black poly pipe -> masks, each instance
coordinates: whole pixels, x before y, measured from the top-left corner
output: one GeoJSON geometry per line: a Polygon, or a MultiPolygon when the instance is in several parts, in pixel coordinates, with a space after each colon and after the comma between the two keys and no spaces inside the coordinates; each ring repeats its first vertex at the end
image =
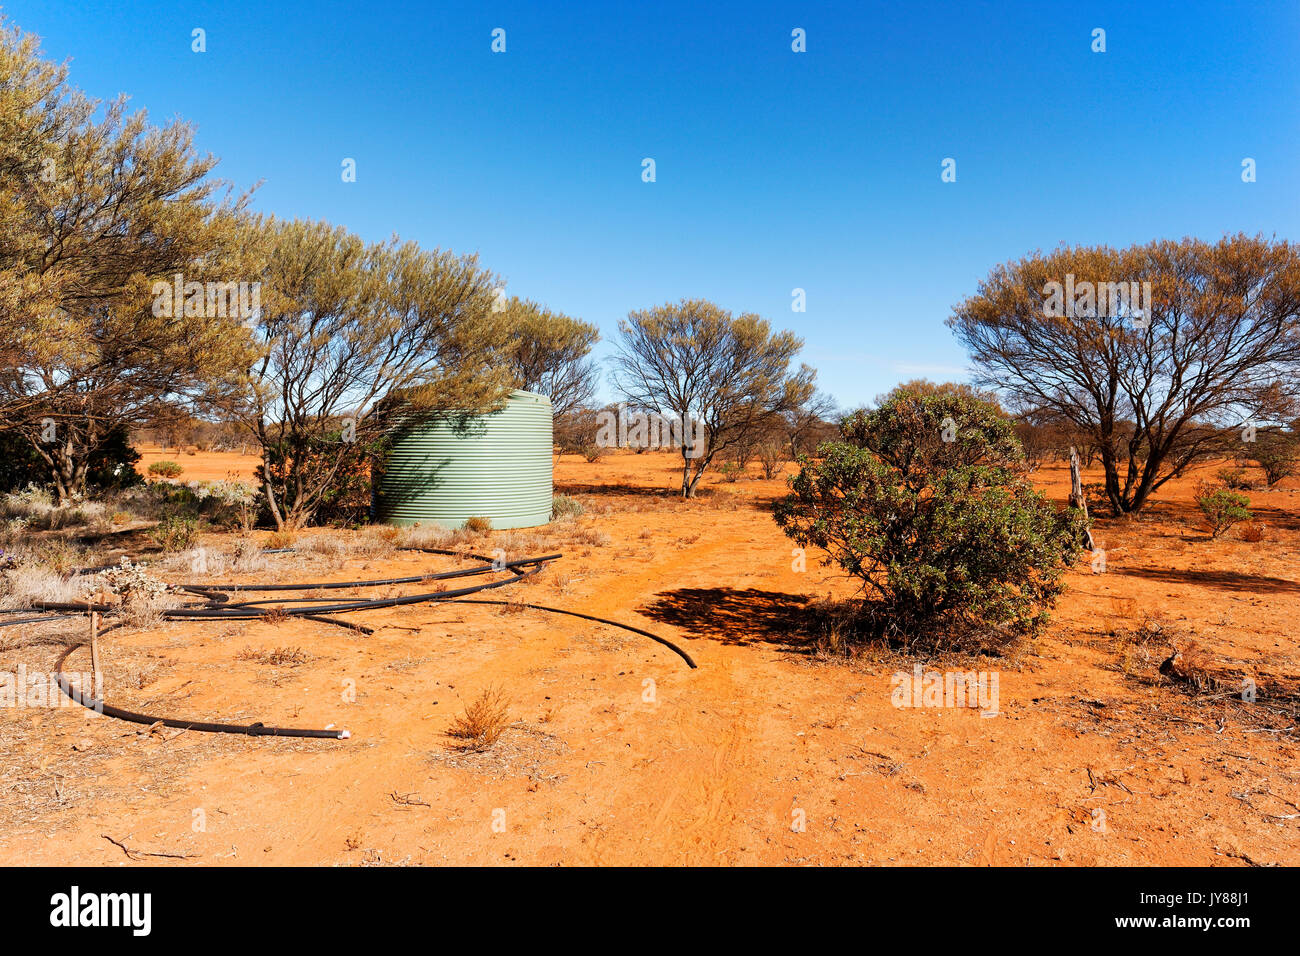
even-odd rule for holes
{"type": "MultiPolygon", "coordinates": [[[[281,608],[286,615],[343,626],[368,634],[374,632],[371,628],[329,618],[321,614],[397,606],[430,601],[519,606],[571,616],[619,628],[647,637],[677,653],[692,670],[698,667],[688,653],[668,640],[638,627],[580,612],[523,602],[464,598],[469,594],[506,585],[537,573],[546,561],[558,559],[561,555],[555,554],[451,572],[378,581],[297,585],[187,585],[184,589],[208,599],[208,606],[171,609],[165,616],[205,619],[257,619],[263,612],[239,612],[235,609],[270,602],[246,602],[240,605],[227,605],[229,595],[221,592],[229,590],[293,590],[377,586],[473,575],[496,570],[510,570],[515,577],[450,591],[290,610],[281,608]],[[530,566],[527,571],[519,571],[520,566],[530,566]]],[[[109,716],[135,723],[218,733],[309,738],[348,739],[350,731],[267,727],[260,723],[241,725],[156,717],[114,707],[98,700],[88,703],[79,691],[73,689],[63,673],[63,664],[75,648],[68,648],[58,662],[59,689],[75,702],[109,716]]],[[[6,624],[59,619],[55,616],[0,622],[0,626],[6,624]]],[[[411,549],[424,552],[459,556],[459,552],[436,549],[411,549]]],[[[69,611],[91,610],[91,605],[69,604],[65,607],[69,611]]],[[[288,599],[292,601],[315,602],[322,599],[288,599]]],[[[479,560],[490,560],[481,555],[469,554],[479,560]]],[[[114,610],[113,606],[103,606],[103,610],[114,610]]],[[[59,605],[44,604],[52,609],[59,605]]]]}
{"type": "Polygon", "coordinates": [[[486,599],[465,599],[448,602],[453,603],[518,606],[577,617],[587,620],[613,626],[645,636],[669,648],[683,659],[691,669],[697,669],[697,665],[686,651],[666,639],[640,628],[608,619],[570,610],[528,603],[486,599]]]}
{"type": "MultiPolygon", "coordinates": [[[[249,591],[261,592],[328,589],[341,589],[384,586],[444,579],[481,574],[494,571],[513,570],[517,566],[539,563],[560,558],[563,554],[558,553],[539,557],[518,559],[513,561],[497,563],[492,559],[472,554],[468,556],[490,563],[482,566],[428,574],[385,579],[351,582],[339,582],[276,584],[245,583],[241,584],[201,584],[183,586],[190,590],[249,591]]],[[[436,549],[400,549],[455,556],[460,553],[436,549]]]]}
{"type": "Polygon", "coordinates": [[[336,739],[348,739],[352,734],[347,730],[324,730],[297,728],[268,727],[260,723],[245,725],[185,720],[178,718],[161,718],[118,708],[99,700],[87,701],[80,691],[72,687],[63,671],[64,662],[76,648],[71,646],[59,660],[57,667],[57,681],[63,693],[78,704],[108,716],[134,723],[151,726],[158,724],[171,728],[204,732],[242,734],[253,736],[267,736],[336,739]]]}
{"type": "MultiPolygon", "coordinates": [[[[286,615],[307,617],[313,614],[335,613],[391,607],[462,596],[512,583],[536,572],[538,567],[522,572],[517,568],[529,565],[539,566],[544,562],[563,557],[559,553],[505,562],[495,567],[491,565],[431,575],[357,582],[339,582],[322,584],[268,585],[254,582],[245,584],[181,585],[189,592],[210,598],[208,605],[174,608],[163,611],[162,616],[167,619],[216,618],[247,620],[261,617],[263,612],[231,613],[236,609],[263,602],[249,602],[244,605],[227,603],[229,598],[227,594],[215,595],[208,592],[239,590],[258,592],[274,590],[299,590],[333,588],[361,588],[479,574],[500,570],[510,570],[514,577],[464,588],[384,599],[360,600],[320,607],[283,610],[286,615]]],[[[32,609],[77,612],[97,611],[103,613],[118,610],[116,605],[91,604],[87,602],[36,602],[32,609]]],[[[429,549],[418,549],[430,553],[457,554],[429,549]]],[[[471,555],[482,560],[489,560],[477,555],[471,555]]]]}

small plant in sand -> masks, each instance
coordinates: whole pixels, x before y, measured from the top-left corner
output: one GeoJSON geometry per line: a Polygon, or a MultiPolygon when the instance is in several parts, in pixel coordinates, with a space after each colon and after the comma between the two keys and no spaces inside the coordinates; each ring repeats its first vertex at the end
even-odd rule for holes
{"type": "Polygon", "coordinates": [[[292,647],[280,647],[269,651],[250,649],[246,649],[238,654],[238,659],[276,667],[296,667],[305,664],[310,660],[310,656],[300,648],[292,647]]]}
{"type": "Polygon", "coordinates": [[[118,565],[101,573],[99,583],[88,586],[87,591],[96,593],[105,589],[123,599],[123,603],[134,600],[156,600],[168,591],[168,585],[150,575],[145,564],[133,564],[128,557],[123,557],[118,565]]]}
{"type": "Polygon", "coordinates": [[[266,609],[261,615],[260,620],[264,623],[275,626],[279,626],[289,620],[290,616],[283,606],[274,606],[266,609]]]}
{"type": "Polygon", "coordinates": [[[149,465],[147,471],[149,475],[164,478],[175,478],[181,474],[183,470],[182,466],[176,462],[168,460],[160,460],[149,465]]]}
{"type": "Polygon", "coordinates": [[[1246,496],[1224,488],[1202,484],[1198,488],[1195,498],[1196,504],[1203,514],[1212,539],[1216,539],[1233,526],[1241,522],[1250,520],[1252,516],[1249,510],[1249,500],[1246,496]]]}
{"type": "Polygon", "coordinates": [[[578,517],[584,513],[584,506],[574,498],[564,495],[553,495],[552,520],[568,516],[578,517]]]}
{"type": "Polygon", "coordinates": [[[296,539],[294,532],[286,529],[273,532],[268,538],[266,545],[268,549],[273,550],[287,549],[293,547],[296,539]]]}
{"type": "Polygon", "coordinates": [[[187,550],[195,545],[200,535],[200,525],[197,518],[176,515],[164,517],[149,533],[149,537],[165,552],[172,553],[187,550]]]}
{"type": "Polygon", "coordinates": [[[472,516],[466,520],[464,527],[469,531],[476,534],[486,534],[491,531],[492,527],[490,518],[479,516],[472,516]]]}
{"type": "Polygon", "coordinates": [[[466,749],[477,752],[489,749],[499,740],[503,732],[511,723],[508,711],[510,701],[500,689],[487,687],[473,703],[467,706],[464,715],[457,717],[448,732],[449,736],[466,741],[466,749]]]}
{"type": "Polygon", "coordinates": [[[1266,536],[1266,525],[1262,522],[1253,520],[1243,523],[1240,534],[1242,540],[1249,543],[1258,543],[1264,540],[1266,536]]]}

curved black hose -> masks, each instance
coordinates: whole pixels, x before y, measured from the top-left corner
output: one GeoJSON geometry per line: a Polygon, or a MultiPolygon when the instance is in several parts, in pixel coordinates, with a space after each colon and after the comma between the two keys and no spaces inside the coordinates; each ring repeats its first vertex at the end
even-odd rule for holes
{"type": "MultiPolygon", "coordinates": [[[[161,615],[167,619],[231,619],[246,620],[260,618],[265,612],[250,610],[253,606],[272,602],[247,602],[243,604],[230,604],[228,592],[240,590],[258,592],[276,590],[309,590],[331,588],[362,588],[475,575],[497,571],[509,571],[515,576],[465,588],[380,599],[359,600],[307,608],[279,608],[288,616],[310,617],[317,615],[384,608],[453,598],[507,585],[537,572],[543,563],[563,557],[558,553],[435,574],[368,581],[274,585],[257,583],[197,585],[182,585],[181,589],[209,599],[206,605],[166,609],[161,615]]],[[[74,612],[96,611],[106,613],[117,609],[115,605],[92,604],[88,602],[35,602],[32,609],[74,612]]],[[[455,555],[459,552],[429,549],[411,549],[429,553],[455,555]]],[[[469,555],[485,562],[491,560],[479,555],[469,555]]],[[[296,601],[314,601],[314,599],[289,599],[290,604],[296,601]]],[[[18,622],[4,621],[0,626],[18,622]]]]}
{"type": "MultiPolygon", "coordinates": [[[[185,585],[181,588],[207,600],[205,605],[169,609],[164,615],[170,619],[260,619],[266,612],[253,609],[271,601],[251,601],[231,605],[229,591],[255,591],[359,588],[469,576],[495,571],[508,570],[514,576],[454,590],[371,600],[363,600],[291,609],[283,607],[283,602],[319,604],[325,598],[283,598],[279,610],[286,615],[342,626],[368,635],[374,631],[368,627],[323,616],[329,614],[438,601],[492,605],[512,605],[571,616],[623,629],[649,638],[675,652],[692,670],[698,667],[688,653],[670,641],[638,627],[576,611],[523,602],[466,598],[469,594],[501,587],[537,573],[547,562],[562,557],[559,553],[449,572],[372,581],[285,585],[232,584],[185,585]]],[[[57,678],[61,690],[73,701],[107,715],[130,722],[217,733],[311,738],[348,739],[350,731],[267,727],[261,723],[243,725],[158,717],[113,707],[100,700],[87,701],[80,691],[73,688],[62,671],[64,663],[75,648],[67,649],[58,662],[57,678]]],[[[39,608],[75,612],[95,610],[110,611],[115,607],[86,604],[45,602],[39,608]]],[[[57,615],[0,622],[3,625],[60,619],[57,615]]],[[[430,553],[456,555],[460,553],[438,549],[410,549],[430,553]]],[[[482,555],[468,554],[477,560],[490,561],[482,555]]]]}
{"type": "MultiPolygon", "coordinates": [[[[217,590],[227,592],[250,591],[260,592],[339,589],[387,586],[476,575],[495,571],[512,570],[516,567],[558,559],[563,555],[556,554],[499,563],[482,556],[473,554],[467,555],[490,563],[472,568],[395,578],[350,582],[335,582],[280,584],[245,583],[235,584],[185,585],[186,590],[196,591],[217,590]]],[[[459,552],[422,548],[418,549],[401,549],[444,555],[459,555],[459,552]]]]}
{"type": "Polygon", "coordinates": [[[59,620],[64,620],[67,615],[61,614],[53,614],[53,615],[23,618],[14,620],[7,620],[0,622],[0,627],[39,622],[59,620]]]}
{"type": "Polygon", "coordinates": [[[268,727],[259,722],[249,725],[243,725],[158,717],[114,707],[99,699],[87,700],[80,691],[72,686],[63,671],[64,662],[76,648],[70,646],[58,661],[56,675],[60,690],[76,703],[102,714],[129,722],[151,726],[159,724],[171,728],[204,732],[303,738],[348,739],[352,734],[347,730],[324,730],[297,728],[268,727]]]}
{"type": "Polygon", "coordinates": [[[616,621],[570,610],[522,602],[517,602],[488,599],[466,599],[448,602],[452,603],[462,603],[524,607],[571,616],[616,627],[645,636],[669,648],[684,660],[691,669],[697,669],[697,665],[687,652],[670,641],[643,629],[616,621]]]}

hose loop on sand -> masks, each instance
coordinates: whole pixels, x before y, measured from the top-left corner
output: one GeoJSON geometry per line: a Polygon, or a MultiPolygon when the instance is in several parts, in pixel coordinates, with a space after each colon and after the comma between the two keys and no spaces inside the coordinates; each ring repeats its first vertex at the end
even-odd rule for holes
{"type": "MultiPolygon", "coordinates": [[[[485,564],[463,569],[419,575],[364,581],[291,584],[251,583],[179,585],[179,589],[204,599],[204,603],[169,609],[162,614],[166,619],[221,620],[257,620],[272,612],[340,626],[365,634],[372,634],[374,629],[325,615],[435,602],[517,606],[580,618],[640,634],[674,651],[692,670],[698,666],[686,651],[664,638],[640,628],[585,613],[531,603],[469,598],[472,594],[509,585],[539,572],[548,562],[561,558],[560,553],[501,562],[476,554],[429,548],[405,549],[433,554],[472,558],[485,564]],[[231,593],[354,589],[447,580],[505,571],[512,576],[456,589],[379,599],[329,602],[325,598],[304,597],[232,602],[231,593]],[[311,606],[292,608],[284,604],[302,604],[311,606]]],[[[57,681],[62,692],[74,702],[108,716],[139,724],[205,732],[304,738],[347,739],[351,733],[346,730],[268,727],[262,723],[239,724],[160,717],[126,710],[86,696],[68,680],[63,668],[75,646],[66,649],[57,664],[57,681]]],[[[0,627],[61,619],[73,614],[115,612],[117,606],[70,602],[39,602],[31,608],[7,613],[21,614],[39,610],[57,612],[51,615],[0,620],[0,627]]],[[[103,568],[87,568],[76,573],[92,573],[103,568]]]]}

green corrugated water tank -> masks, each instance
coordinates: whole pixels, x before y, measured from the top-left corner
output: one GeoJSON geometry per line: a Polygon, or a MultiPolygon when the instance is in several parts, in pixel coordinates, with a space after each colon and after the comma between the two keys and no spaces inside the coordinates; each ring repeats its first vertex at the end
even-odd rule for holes
{"type": "Polygon", "coordinates": [[[551,521],[553,489],[552,408],[548,397],[518,390],[511,393],[503,409],[477,416],[440,418],[400,432],[374,483],[375,519],[400,526],[421,523],[457,528],[476,515],[490,519],[493,528],[505,529],[537,526],[551,521]]]}

